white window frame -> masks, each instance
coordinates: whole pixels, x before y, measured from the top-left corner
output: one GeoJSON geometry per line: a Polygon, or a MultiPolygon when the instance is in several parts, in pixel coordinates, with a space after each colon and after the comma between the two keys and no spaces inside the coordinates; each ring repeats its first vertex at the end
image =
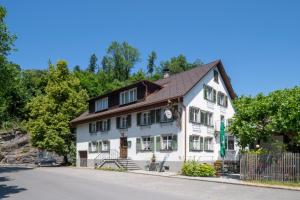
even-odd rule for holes
{"type": "Polygon", "coordinates": [[[194,123],[201,123],[200,117],[201,119],[200,112],[200,108],[195,107],[191,107],[193,111],[193,119],[191,121],[194,123]]]}
{"type": "Polygon", "coordinates": [[[161,138],[161,150],[172,150],[172,145],[173,135],[162,135],[161,138]]]}
{"type": "Polygon", "coordinates": [[[129,103],[133,102],[137,100],[137,88],[133,88],[128,90],[127,90],[120,93],[119,99],[120,101],[120,105],[128,104],[129,103]]]}
{"type": "Polygon", "coordinates": [[[149,125],[151,121],[150,116],[150,111],[146,111],[148,112],[142,112],[140,118],[141,116],[140,120],[140,124],[143,125],[149,125]]]}
{"type": "Polygon", "coordinates": [[[213,113],[212,112],[208,112],[206,113],[207,121],[207,126],[212,127],[214,126],[214,122],[213,113]]]}
{"type": "Polygon", "coordinates": [[[107,109],[108,107],[108,97],[104,97],[106,98],[102,98],[100,99],[95,101],[95,110],[96,112],[107,109]]]}
{"type": "Polygon", "coordinates": [[[108,120],[106,119],[104,120],[102,120],[102,130],[99,131],[105,132],[108,131],[108,120]]]}
{"type": "Polygon", "coordinates": [[[97,133],[97,127],[96,129],[97,125],[96,127],[96,122],[91,122],[91,127],[90,134],[94,134],[97,133]]]}
{"type": "Polygon", "coordinates": [[[204,140],[204,151],[213,152],[214,150],[213,138],[211,137],[205,137],[204,140]],[[211,142],[208,142],[209,141],[211,142]]]}
{"type": "Polygon", "coordinates": [[[100,142],[102,143],[101,147],[101,151],[104,152],[109,151],[109,141],[108,140],[104,140],[100,142]]]}
{"type": "Polygon", "coordinates": [[[151,151],[151,137],[149,136],[144,136],[146,137],[142,137],[141,140],[142,141],[141,144],[141,150],[144,151],[151,151]]]}
{"type": "Polygon", "coordinates": [[[122,129],[127,128],[127,116],[121,116],[120,119],[120,128],[122,129]]]}
{"type": "Polygon", "coordinates": [[[98,148],[98,142],[96,141],[92,141],[90,142],[91,146],[90,153],[94,153],[98,152],[97,146],[98,148]]]}
{"type": "Polygon", "coordinates": [[[197,151],[203,151],[204,149],[204,142],[203,137],[202,137],[198,135],[192,135],[192,150],[197,151]]]}
{"type": "Polygon", "coordinates": [[[219,91],[217,95],[218,95],[217,100],[218,98],[218,105],[225,107],[227,107],[226,102],[225,98],[226,100],[227,97],[225,93],[224,95],[224,93],[219,91]]]}

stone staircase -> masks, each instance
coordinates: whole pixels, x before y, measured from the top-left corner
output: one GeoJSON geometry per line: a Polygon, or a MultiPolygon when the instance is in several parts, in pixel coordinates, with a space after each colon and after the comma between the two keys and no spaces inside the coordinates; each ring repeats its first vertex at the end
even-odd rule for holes
{"type": "Polygon", "coordinates": [[[122,167],[123,168],[129,171],[134,170],[140,170],[141,168],[136,165],[138,164],[134,163],[134,161],[128,158],[126,159],[118,159],[118,162],[122,167]]]}

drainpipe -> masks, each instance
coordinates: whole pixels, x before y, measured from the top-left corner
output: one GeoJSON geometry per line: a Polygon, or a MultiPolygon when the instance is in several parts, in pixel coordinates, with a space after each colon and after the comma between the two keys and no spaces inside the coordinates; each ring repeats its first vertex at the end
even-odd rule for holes
{"type": "Polygon", "coordinates": [[[187,117],[186,106],[184,106],[183,102],[182,105],[184,109],[184,121],[185,119],[184,126],[184,162],[186,162],[187,156],[187,117]]]}

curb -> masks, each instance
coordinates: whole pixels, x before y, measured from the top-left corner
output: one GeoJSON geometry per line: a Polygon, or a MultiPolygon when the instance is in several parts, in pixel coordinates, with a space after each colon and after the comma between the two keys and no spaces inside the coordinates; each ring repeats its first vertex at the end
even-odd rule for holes
{"type": "Polygon", "coordinates": [[[188,180],[196,181],[209,182],[223,184],[240,185],[240,186],[257,187],[261,188],[278,189],[295,191],[300,191],[300,188],[287,187],[283,186],[277,186],[271,185],[259,184],[243,182],[239,183],[223,181],[208,180],[192,178],[191,177],[187,177],[175,175],[170,175],[166,176],[157,174],[150,174],[127,171],[127,173],[137,174],[144,175],[156,176],[160,177],[171,178],[181,179],[188,180]]]}

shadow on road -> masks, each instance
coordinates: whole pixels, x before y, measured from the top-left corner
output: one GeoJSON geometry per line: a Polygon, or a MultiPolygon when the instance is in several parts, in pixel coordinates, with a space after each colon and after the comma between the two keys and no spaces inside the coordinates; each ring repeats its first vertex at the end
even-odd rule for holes
{"type": "Polygon", "coordinates": [[[11,173],[18,172],[24,170],[30,170],[30,168],[14,167],[0,167],[0,199],[9,198],[11,194],[15,194],[26,190],[26,188],[18,187],[20,186],[11,185],[7,185],[2,182],[8,182],[12,180],[9,177],[5,176],[1,176],[1,173],[11,173]]]}

